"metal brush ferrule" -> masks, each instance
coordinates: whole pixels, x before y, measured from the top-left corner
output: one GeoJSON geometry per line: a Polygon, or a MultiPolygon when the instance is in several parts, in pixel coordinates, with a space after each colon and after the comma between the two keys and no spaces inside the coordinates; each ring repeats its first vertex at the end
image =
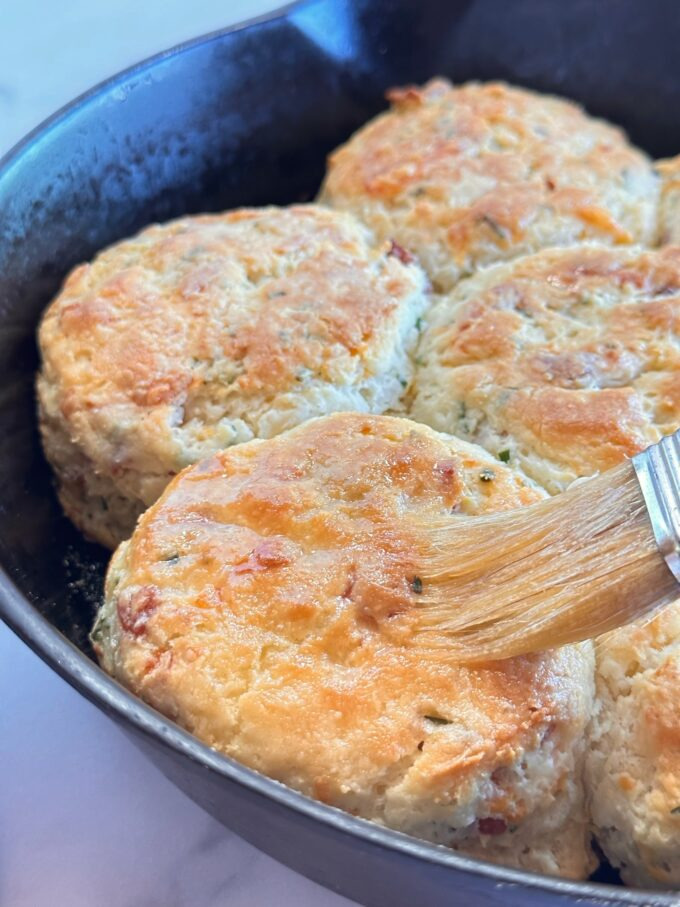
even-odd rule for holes
{"type": "Polygon", "coordinates": [[[680,429],[631,459],[643,494],[656,542],[670,569],[676,579],[680,583],[680,429]]]}

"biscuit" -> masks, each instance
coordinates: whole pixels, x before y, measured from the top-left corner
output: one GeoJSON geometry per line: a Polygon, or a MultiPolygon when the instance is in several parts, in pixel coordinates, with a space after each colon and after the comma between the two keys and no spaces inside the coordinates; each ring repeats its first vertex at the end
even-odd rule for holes
{"type": "MultiPolygon", "coordinates": [[[[498,265],[464,282],[432,309],[419,349],[412,414],[436,428],[449,430],[481,443],[501,460],[518,467],[554,494],[576,479],[607,469],[680,427],[680,246],[669,246],[656,251],[584,246],[541,252],[509,264],[498,265]]],[[[594,831],[605,854],[630,885],[680,887],[680,859],[677,854],[680,809],[680,601],[664,609],[652,622],[606,634],[596,644],[596,706],[590,730],[586,780],[594,831]]]]}
{"type": "Polygon", "coordinates": [[[680,155],[674,158],[656,162],[656,168],[661,180],[659,212],[659,239],[662,244],[680,243],[680,155]]]}
{"type": "Polygon", "coordinates": [[[422,86],[390,90],[391,109],[371,121],[331,155],[320,198],[324,203],[353,212],[383,238],[393,238],[418,257],[439,290],[445,290],[480,267],[548,247],[592,239],[610,244],[653,243],[656,237],[657,179],[648,157],[630,145],[621,130],[587,115],[574,103],[499,83],[469,83],[456,88],[444,79],[435,79],[422,86]]]}
{"type": "Polygon", "coordinates": [[[553,494],[565,489],[573,480],[608,469],[676,429],[680,423],[680,247],[669,246],[657,251],[587,245],[545,251],[484,270],[438,301],[428,315],[417,353],[418,368],[409,412],[417,420],[480,444],[499,458],[520,469],[553,494]]]}
{"type": "Polygon", "coordinates": [[[680,706],[680,601],[665,608],[650,622],[620,629],[597,641],[597,704],[590,732],[590,747],[587,759],[587,783],[590,793],[592,819],[601,845],[611,862],[618,867],[625,882],[638,887],[680,888],[680,706]]]}
{"type": "Polygon", "coordinates": [[[220,752],[325,803],[425,839],[507,864],[581,879],[592,868],[581,782],[585,726],[592,707],[592,648],[590,643],[471,668],[455,665],[443,650],[412,643],[412,624],[424,581],[418,577],[416,528],[426,518],[454,513],[453,520],[531,503],[542,495],[477,447],[394,417],[343,413],[312,420],[273,439],[252,441],[217,453],[179,475],[140,520],[132,539],[119,547],[109,568],[105,598],[92,637],[104,668],[148,702],[220,752]]]}
{"type": "Polygon", "coordinates": [[[100,253],[92,263],[76,268],[44,316],[38,333],[43,366],[37,384],[44,449],[57,474],[61,501],[68,516],[90,537],[112,547],[131,533],[138,515],[157,498],[173,475],[215,450],[256,437],[270,437],[311,417],[339,410],[381,412],[396,405],[412,374],[409,353],[417,338],[416,324],[428,301],[428,281],[418,265],[392,242],[376,246],[368,230],[349,215],[312,205],[235,211],[222,215],[190,217],[147,230],[100,253]]]}

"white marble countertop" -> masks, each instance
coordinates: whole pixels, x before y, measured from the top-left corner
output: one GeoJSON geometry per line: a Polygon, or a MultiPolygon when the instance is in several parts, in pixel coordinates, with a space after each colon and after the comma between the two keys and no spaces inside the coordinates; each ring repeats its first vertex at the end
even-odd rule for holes
{"type": "MultiPolygon", "coordinates": [[[[4,907],[236,907],[340,907],[351,904],[262,855],[222,827],[175,789],[128,741],[114,725],[59,678],[0,623],[0,904],[4,907]]],[[[54,110],[95,83],[134,62],[185,39],[258,14],[281,4],[267,0],[145,0],[117,0],[115,6],[89,0],[64,0],[56,6],[49,0],[9,0],[1,4],[0,51],[0,154],[54,110]]]]}

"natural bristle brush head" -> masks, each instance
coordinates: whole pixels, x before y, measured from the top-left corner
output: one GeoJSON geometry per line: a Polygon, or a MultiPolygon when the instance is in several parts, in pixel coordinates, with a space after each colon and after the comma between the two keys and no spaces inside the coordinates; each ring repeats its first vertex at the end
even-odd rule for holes
{"type": "Polygon", "coordinates": [[[422,525],[420,575],[424,586],[414,618],[413,644],[446,647],[452,656],[469,664],[518,655],[592,638],[630,621],[673,599],[678,593],[678,584],[656,542],[646,501],[632,461],[628,461],[599,476],[577,483],[561,495],[524,508],[476,518],[454,517],[438,525],[422,525]]]}

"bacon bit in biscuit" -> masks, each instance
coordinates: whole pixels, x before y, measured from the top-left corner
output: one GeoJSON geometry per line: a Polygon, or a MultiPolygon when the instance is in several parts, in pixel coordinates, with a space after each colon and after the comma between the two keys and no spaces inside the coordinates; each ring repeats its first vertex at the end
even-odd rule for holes
{"type": "Polygon", "coordinates": [[[129,385],[133,387],[130,393],[130,397],[135,404],[141,407],[153,407],[165,404],[176,403],[180,401],[187,390],[190,382],[188,376],[177,373],[158,377],[146,383],[138,382],[134,374],[129,375],[129,385]]]}
{"type": "Polygon", "coordinates": [[[395,241],[391,239],[390,243],[390,247],[387,254],[396,258],[404,264],[407,265],[411,263],[415,260],[414,256],[395,241]]]}
{"type": "Polygon", "coordinates": [[[507,824],[503,819],[492,817],[486,817],[478,820],[478,829],[480,834],[489,835],[499,835],[505,833],[507,830],[507,824]]]}
{"type": "Polygon", "coordinates": [[[453,458],[439,461],[435,465],[435,472],[443,489],[449,492],[457,492],[461,489],[462,485],[459,469],[457,463],[453,458]]]}
{"type": "Polygon", "coordinates": [[[117,610],[120,623],[123,630],[137,637],[144,633],[149,619],[152,614],[161,603],[158,586],[150,585],[141,587],[130,595],[121,596],[117,603],[117,610]]]}
{"type": "Polygon", "coordinates": [[[259,573],[271,568],[281,567],[291,563],[291,558],[285,553],[283,544],[274,539],[265,539],[257,544],[242,562],[234,566],[232,572],[237,575],[259,573]]]}
{"type": "Polygon", "coordinates": [[[396,108],[405,108],[411,106],[419,106],[425,102],[425,94],[418,86],[412,85],[399,88],[392,88],[386,92],[386,99],[396,108]]]}
{"type": "Polygon", "coordinates": [[[357,579],[356,572],[356,567],[351,567],[346,584],[344,589],[342,593],[342,598],[350,599],[357,579]]]}
{"type": "Polygon", "coordinates": [[[145,676],[153,672],[162,671],[169,671],[172,666],[174,658],[174,652],[170,649],[156,649],[152,655],[147,659],[141,672],[145,676]]]}

